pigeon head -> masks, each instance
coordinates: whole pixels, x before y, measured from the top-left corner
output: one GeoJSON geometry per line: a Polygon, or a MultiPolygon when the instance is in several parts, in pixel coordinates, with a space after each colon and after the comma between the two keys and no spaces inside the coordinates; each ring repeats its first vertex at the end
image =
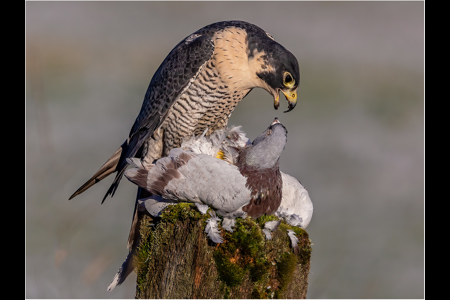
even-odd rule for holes
{"type": "Polygon", "coordinates": [[[278,162],[286,144],[287,140],[287,129],[281,124],[277,118],[276,118],[265,131],[253,141],[251,145],[245,148],[246,150],[245,161],[244,163],[250,166],[256,166],[262,168],[271,168],[278,162]]]}

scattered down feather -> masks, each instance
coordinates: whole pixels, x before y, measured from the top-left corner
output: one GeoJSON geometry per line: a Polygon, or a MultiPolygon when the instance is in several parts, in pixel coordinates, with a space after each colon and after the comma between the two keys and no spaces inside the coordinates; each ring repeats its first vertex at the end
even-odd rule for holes
{"type": "Polygon", "coordinates": [[[291,242],[291,246],[293,249],[295,254],[298,254],[299,252],[298,242],[298,238],[296,236],[294,231],[292,230],[287,230],[289,238],[290,238],[291,242]]]}
{"type": "Polygon", "coordinates": [[[233,228],[235,225],[235,219],[233,218],[227,218],[225,217],[222,222],[222,227],[226,230],[230,232],[233,232],[233,228]]]}
{"type": "Polygon", "coordinates": [[[273,232],[278,227],[281,222],[280,220],[276,220],[272,221],[269,221],[265,223],[263,230],[262,230],[265,235],[267,240],[271,240],[272,238],[271,232],[273,232]]]}
{"type": "Polygon", "coordinates": [[[210,218],[206,221],[207,223],[205,228],[205,232],[210,239],[215,243],[223,243],[223,239],[218,225],[219,225],[220,220],[216,215],[214,211],[210,211],[211,218],[210,218]]]}
{"type": "Polygon", "coordinates": [[[195,204],[197,208],[200,212],[202,215],[206,214],[209,208],[209,206],[207,205],[202,204],[198,203],[195,203],[195,204]]]}

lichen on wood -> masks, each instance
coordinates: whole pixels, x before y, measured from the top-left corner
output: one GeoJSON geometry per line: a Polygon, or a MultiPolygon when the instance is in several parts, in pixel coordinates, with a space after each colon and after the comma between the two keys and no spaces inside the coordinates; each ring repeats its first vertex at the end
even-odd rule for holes
{"type": "Polygon", "coordinates": [[[223,244],[215,244],[209,240],[204,231],[209,214],[202,215],[193,204],[180,203],[166,208],[160,218],[142,217],[140,233],[142,237],[135,260],[137,275],[136,298],[306,298],[311,251],[311,244],[307,233],[303,229],[291,226],[282,221],[280,225],[272,234],[272,240],[267,240],[262,231],[265,222],[278,219],[273,216],[264,216],[255,220],[250,218],[237,219],[233,234],[222,229],[223,244]],[[294,255],[286,229],[294,230],[298,239],[299,253],[294,255]]]}

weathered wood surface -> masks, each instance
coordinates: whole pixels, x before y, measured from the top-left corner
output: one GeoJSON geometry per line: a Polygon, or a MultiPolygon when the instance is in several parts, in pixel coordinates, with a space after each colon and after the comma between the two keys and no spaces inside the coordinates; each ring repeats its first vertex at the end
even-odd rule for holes
{"type": "Polygon", "coordinates": [[[222,230],[225,243],[217,244],[210,241],[204,231],[209,214],[202,216],[191,203],[167,207],[161,218],[151,218],[145,215],[141,220],[140,233],[142,237],[135,261],[137,275],[136,298],[306,298],[310,265],[311,245],[308,235],[303,229],[292,227],[283,222],[272,234],[273,239],[267,241],[261,229],[266,221],[276,219],[275,217],[262,217],[256,220],[248,219],[238,219],[233,234],[222,230]],[[298,245],[300,249],[298,254],[293,253],[286,230],[293,229],[299,240],[298,245]]]}

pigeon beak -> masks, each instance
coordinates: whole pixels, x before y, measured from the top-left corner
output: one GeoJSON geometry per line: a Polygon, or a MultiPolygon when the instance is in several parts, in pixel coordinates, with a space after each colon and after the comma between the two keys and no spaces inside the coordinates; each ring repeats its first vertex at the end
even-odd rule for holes
{"type": "Polygon", "coordinates": [[[288,100],[288,110],[284,111],[285,113],[288,112],[289,112],[294,109],[297,103],[297,89],[293,91],[283,91],[282,89],[282,93],[285,95],[287,102],[288,100]]]}
{"type": "Polygon", "coordinates": [[[279,125],[280,122],[277,117],[276,117],[273,122],[272,122],[270,126],[272,126],[278,123],[279,125]]]}

